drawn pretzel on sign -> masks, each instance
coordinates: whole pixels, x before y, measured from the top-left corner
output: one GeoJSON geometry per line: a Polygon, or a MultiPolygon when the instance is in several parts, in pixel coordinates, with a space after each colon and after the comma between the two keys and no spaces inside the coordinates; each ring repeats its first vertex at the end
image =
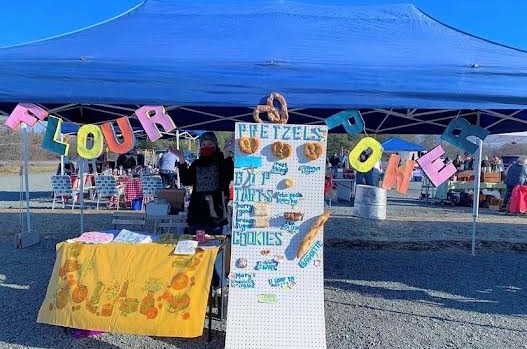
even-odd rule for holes
{"type": "Polygon", "coordinates": [[[269,122],[273,123],[277,123],[286,124],[288,121],[288,112],[287,103],[284,98],[280,93],[276,92],[272,92],[267,99],[267,103],[264,105],[257,105],[253,112],[253,117],[256,123],[264,123],[260,117],[260,113],[263,112],[267,113],[269,122]],[[279,108],[274,106],[275,99],[279,104],[279,108]]]}

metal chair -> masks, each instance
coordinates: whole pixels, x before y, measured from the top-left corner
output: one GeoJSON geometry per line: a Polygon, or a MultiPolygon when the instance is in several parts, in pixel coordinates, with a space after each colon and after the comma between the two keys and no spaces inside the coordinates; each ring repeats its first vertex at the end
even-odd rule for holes
{"type": "Polygon", "coordinates": [[[123,196],[122,187],[118,186],[115,177],[108,175],[101,175],[95,178],[97,200],[96,209],[98,210],[99,205],[101,198],[116,198],[117,200],[116,207],[118,211],[119,208],[121,194],[123,196]]]}
{"type": "Polygon", "coordinates": [[[72,187],[71,180],[70,176],[66,175],[53,175],[51,179],[53,194],[53,198],[52,209],[54,209],[55,204],[57,197],[61,197],[63,206],[65,209],[65,202],[64,198],[68,198],[71,197],[73,202],[72,205],[72,211],[74,208],[75,203],[78,199],[79,192],[72,187]]]}

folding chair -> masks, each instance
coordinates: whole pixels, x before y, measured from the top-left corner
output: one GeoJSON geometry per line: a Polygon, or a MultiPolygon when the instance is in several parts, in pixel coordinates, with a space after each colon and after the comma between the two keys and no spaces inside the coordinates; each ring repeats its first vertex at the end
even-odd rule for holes
{"type": "Polygon", "coordinates": [[[163,189],[163,182],[161,177],[157,175],[153,176],[144,176],[142,179],[142,186],[143,194],[142,209],[144,210],[147,202],[157,197],[160,190],[163,189]]]}
{"type": "Polygon", "coordinates": [[[63,206],[65,209],[65,202],[64,198],[72,198],[72,211],[74,208],[75,203],[78,199],[78,191],[72,187],[71,180],[70,176],[66,175],[53,175],[51,179],[53,194],[53,198],[52,209],[54,209],[55,204],[57,197],[61,197],[63,206]]]}
{"type": "Polygon", "coordinates": [[[95,181],[96,185],[96,191],[97,199],[96,210],[98,210],[99,205],[101,198],[105,198],[109,199],[112,198],[116,198],[116,205],[117,211],[119,208],[120,198],[123,194],[121,186],[118,186],[115,177],[108,175],[101,175],[96,177],[95,181]]]}

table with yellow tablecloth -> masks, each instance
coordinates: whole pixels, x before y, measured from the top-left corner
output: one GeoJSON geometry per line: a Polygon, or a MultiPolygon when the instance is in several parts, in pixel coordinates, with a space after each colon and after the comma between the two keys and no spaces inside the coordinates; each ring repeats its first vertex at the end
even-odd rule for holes
{"type": "Polygon", "coordinates": [[[57,256],[44,301],[40,309],[37,322],[82,329],[165,337],[197,337],[202,335],[215,258],[218,252],[218,246],[197,251],[193,256],[173,255],[174,245],[152,243],[148,244],[131,244],[119,243],[99,244],[63,243],[57,245],[57,256]]]}

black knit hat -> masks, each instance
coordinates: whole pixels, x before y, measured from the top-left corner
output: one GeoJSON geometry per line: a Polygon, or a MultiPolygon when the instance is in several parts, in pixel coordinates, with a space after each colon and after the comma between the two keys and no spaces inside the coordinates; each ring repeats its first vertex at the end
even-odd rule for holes
{"type": "Polygon", "coordinates": [[[199,141],[200,145],[205,141],[209,141],[213,142],[217,147],[218,145],[218,141],[216,136],[213,131],[212,133],[211,131],[203,133],[199,138],[199,141]]]}

